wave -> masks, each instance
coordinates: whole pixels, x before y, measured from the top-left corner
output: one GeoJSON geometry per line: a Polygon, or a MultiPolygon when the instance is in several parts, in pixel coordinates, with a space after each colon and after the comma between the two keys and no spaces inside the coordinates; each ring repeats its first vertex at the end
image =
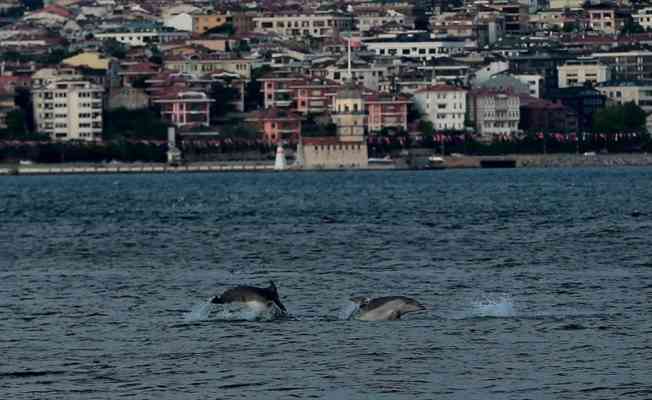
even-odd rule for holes
{"type": "Polygon", "coordinates": [[[516,313],[514,303],[512,299],[509,295],[501,295],[496,297],[492,297],[486,296],[481,299],[472,301],[469,310],[464,314],[464,318],[483,317],[504,318],[516,316],[516,313]]]}
{"type": "Polygon", "coordinates": [[[359,309],[359,304],[355,303],[351,301],[349,301],[339,310],[338,315],[338,319],[341,320],[349,320],[359,309]]]}

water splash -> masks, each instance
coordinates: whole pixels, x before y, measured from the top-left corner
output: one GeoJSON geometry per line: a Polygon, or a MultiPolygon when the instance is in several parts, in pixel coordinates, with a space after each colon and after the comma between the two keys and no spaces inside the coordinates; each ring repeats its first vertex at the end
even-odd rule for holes
{"type": "Polygon", "coordinates": [[[490,297],[486,296],[482,299],[471,302],[471,309],[470,316],[475,317],[511,317],[515,315],[515,310],[513,301],[509,295],[502,295],[497,297],[490,297]]]}
{"type": "Polygon", "coordinates": [[[359,305],[360,304],[349,301],[344,307],[339,310],[338,315],[338,319],[343,320],[347,320],[351,318],[359,309],[359,305]]]}
{"type": "Polygon", "coordinates": [[[184,321],[190,322],[210,320],[229,321],[269,321],[285,317],[284,313],[275,307],[267,308],[257,308],[239,304],[235,304],[213,305],[209,300],[192,306],[192,310],[184,315],[184,321]]]}
{"type": "Polygon", "coordinates": [[[212,304],[208,301],[203,302],[193,306],[190,312],[186,313],[184,316],[184,321],[189,322],[200,321],[208,319],[212,306],[212,304]]]}

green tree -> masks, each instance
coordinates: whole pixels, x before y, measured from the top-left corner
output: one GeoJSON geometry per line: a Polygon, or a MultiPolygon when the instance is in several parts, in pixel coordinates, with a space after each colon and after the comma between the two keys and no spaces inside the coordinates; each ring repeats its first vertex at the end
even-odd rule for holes
{"type": "Polygon", "coordinates": [[[103,42],[103,52],[108,55],[120,59],[125,59],[127,52],[127,47],[123,44],[112,38],[103,42]]]}
{"type": "Polygon", "coordinates": [[[646,123],[646,113],[638,106],[633,102],[629,102],[622,105],[616,105],[604,108],[598,112],[594,113],[592,122],[594,132],[605,133],[643,131],[646,123]]]}
{"type": "Polygon", "coordinates": [[[219,118],[235,110],[233,103],[240,96],[240,92],[236,89],[227,86],[220,82],[216,82],[211,85],[209,97],[215,101],[211,105],[211,118],[219,118]]]}
{"type": "Polygon", "coordinates": [[[432,122],[425,120],[421,120],[419,123],[418,128],[419,132],[426,136],[431,136],[434,132],[434,127],[432,122]]]}
{"type": "Polygon", "coordinates": [[[628,18],[623,26],[621,30],[621,34],[633,34],[644,33],[645,29],[639,24],[632,19],[628,18]]]}
{"type": "Polygon", "coordinates": [[[166,137],[168,124],[162,121],[156,110],[148,109],[128,110],[124,108],[114,110],[106,111],[104,115],[104,121],[103,138],[106,140],[131,139],[145,139],[164,140],[166,137]]]}

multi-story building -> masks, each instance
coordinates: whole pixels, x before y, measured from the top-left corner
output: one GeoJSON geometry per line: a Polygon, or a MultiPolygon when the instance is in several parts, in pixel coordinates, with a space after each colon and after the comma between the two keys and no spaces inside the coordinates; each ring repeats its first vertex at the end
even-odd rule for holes
{"type": "Polygon", "coordinates": [[[520,99],[518,95],[505,91],[505,92],[489,90],[476,90],[469,92],[468,116],[470,121],[474,124],[475,130],[482,140],[490,140],[495,136],[513,136],[519,132],[520,110],[520,99]]]}
{"type": "Polygon", "coordinates": [[[407,97],[401,96],[393,96],[380,93],[364,94],[364,104],[367,116],[366,122],[367,128],[370,133],[374,132],[378,132],[385,129],[407,130],[407,112],[408,106],[411,102],[407,97]]]}
{"type": "Polygon", "coordinates": [[[529,32],[529,4],[516,1],[504,0],[494,1],[491,5],[487,6],[498,11],[499,11],[504,18],[504,25],[505,33],[512,34],[521,34],[529,32]]]}
{"type": "Polygon", "coordinates": [[[180,72],[196,74],[204,74],[221,71],[225,71],[238,74],[244,79],[248,80],[251,78],[252,60],[240,58],[228,58],[218,54],[193,54],[195,55],[184,56],[182,55],[169,57],[164,60],[164,68],[170,70],[180,72]]]}
{"type": "Polygon", "coordinates": [[[633,21],[638,24],[646,30],[652,29],[652,7],[646,7],[639,9],[636,13],[632,14],[633,21]]]}
{"type": "Polygon", "coordinates": [[[321,38],[329,37],[338,32],[343,31],[348,31],[352,29],[353,21],[352,16],[348,14],[333,12],[317,12],[312,14],[294,13],[296,14],[271,14],[254,17],[255,31],[265,33],[275,33],[289,37],[305,37],[309,36],[321,38]]]}
{"type": "Polygon", "coordinates": [[[590,58],[594,59],[611,68],[611,79],[618,80],[652,80],[652,51],[648,50],[634,50],[630,51],[619,51],[597,52],[592,54],[590,58]]]}
{"type": "Polygon", "coordinates": [[[554,102],[529,96],[521,96],[520,101],[520,121],[519,126],[524,132],[535,133],[552,133],[556,134],[567,133],[578,133],[578,119],[576,113],[570,108],[565,106],[560,102],[554,102]]]}
{"type": "Polygon", "coordinates": [[[52,82],[44,86],[33,88],[33,100],[35,123],[37,131],[48,134],[53,140],[73,140],[92,141],[101,139],[102,129],[102,116],[104,87],[85,81],[73,81],[62,80],[52,82]]]}
{"type": "Polygon", "coordinates": [[[544,79],[542,75],[538,74],[516,74],[512,76],[528,86],[529,91],[529,95],[533,97],[538,98],[542,97],[543,93],[544,85],[544,79]]]}
{"type": "Polygon", "coordinates": [[[477,41],[467,38],[454,38],[450,37],[434,38],[428,35],[419,34],[409,35],[403,35],[386,36],[365,40],[364,43],[368,49],[380,56],[405,57],[420,60],[429,60],[433,58],[460,55],[477,46],[477,41]]]}
{"type": "Polygon", "coordinates": [[[196,91],[187,91],[183,89],[171,87],[165,93],[159,93],[156,97],[152,99],[152,103],[160,106],[160,111],[162,119],[178,127],[185,127],[210,126],[210,104],[215,101],[209,98],[204,92],[196,91]]]}
{"type": "Polygon", "coordinates": [[[193,22],[193,32],[196,33],[201,34],[205,33],[210,30],[223,26],[228,23],[232,21],[231,16],[226,14],[192,14],[193,22]]]}
{"type": "Polygon", "coordinates": [[[571,109],[577,114],[578,122],[578,132],[587,132],[591,130],[592,126],[592,118],[594,113],[605,107],[606,97],[596,89],[587,87],[570,87],[554,90],[550,90],[547,94],[547,99],[557,102],[561,102],[567,107],[571,109]]]}
{"type": "Polygon", "coordinates": [[[419,111],[423,114],[423,118],[433,123],[433,128],[439,130],[463,130],[465,126],[465,122],[467,107],[467,91],[459,87],[448,85],[434,85],[418,90],[414,93],[414,101],[419,111]]]}
{"type": "Polygon", "coordinates": [[[407,25],[412,25],[412,21],[405,16],[405,15],[393,10],[381,10],[377,11],[363,11],[356,13],[354,18],[355,24],[360,32],[368,32],[374,28],[381,27],[387,24],[395,24],[400,26],[407,25]]]}
{"type": "Polygon", "coordinates": [[[628,18],[628,13],[619,10],[617,6],[605,4],[598,4],[596,5],[589,5],[585,7],[589,17],[589,25],[594,31],[598,31],[610,34],[615,34],[620,32],[624,25],[626,18],[628,18]]]}
{"type": "Polygon", "coordinates": [[[602,93],[606,97],[609,102],[620,104],[624,104],[629,102],[633,102],[643,109],[647,114],[652,113],[652,81],[608,81],[597,86],[596,89],[602,93]]]}
{"type": "Polygon", "coordinates": [[[296,100],[296,109],[298,113],[305,114],[313,113],[317,114],[326,112],[330,110],[334,101],[335,94],[340,86],[338,82],[325,79],[305,79],[290,83],[289,88],[294,92],[293,95],[296,100]]]}
{"type": "Polygon", "coordinates": [[[271,144],[276,144],[282,141],[287,141],[295,144],[299,139],[301,135],[301,129],[302,125],[300,116],[290,111],[270,108],[255,113],[245,120],[255,126],[262,133],[264,142],[271,144]]]}
{"type": "Polygon", "coordinates": [[[592,85],[607,81],[611,78],[611,70],[608,66],[603,64],[598,61],[591,59],[581,59],[577,60],[568,60],[565,64],[558,67],[558,87],[562,88],[583,86],[588,83],[592,85]]]}
{"type": "Polygon", "coordinates": [[[149,44],[155,44],[171,42],[173,41],[187,39],[190,37],[190,32],[177,31],[172,28],[163,26],[162,24],[150,22],[131,22],[122,26],[96,33],[94,35],[97,39],[104,40],[108,40],[113,39],[120,43],[130,46],[145,46],[149,44]]]}

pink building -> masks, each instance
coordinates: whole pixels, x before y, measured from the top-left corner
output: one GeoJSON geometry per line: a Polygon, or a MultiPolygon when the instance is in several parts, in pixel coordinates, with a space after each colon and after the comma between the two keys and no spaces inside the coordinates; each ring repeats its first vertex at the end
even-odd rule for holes
{"type": "Polygon", "coordinates": [[[407,113],[410,100],[403,96],[394,96],[376,93],[364,96],[366,112],[367,112],[367,124],[369,132],[377,132],[385,128],[402,129],[407,131],[407,113]]]}
{"type": "Polygon", "coordinates": [[[265,142],[275,144],[282,140],[288,141],[295,144],[301,136],[301,117],[295,113],[274,108],[270,108],[251,114],[253,115],[245,120],[250,123],[262,132],[262,137],[265,142]]]}
{"type": "Polygon", "coordinates": [[[294,98],[296,99],[296,111],[302,114],[307,114],[311,113],[316,114],[324,113],[330,110],[334,100],[335,94],[341,85],[337,82],[325,79],[304,79],[289,86],[293,91],[294,98]]]}

